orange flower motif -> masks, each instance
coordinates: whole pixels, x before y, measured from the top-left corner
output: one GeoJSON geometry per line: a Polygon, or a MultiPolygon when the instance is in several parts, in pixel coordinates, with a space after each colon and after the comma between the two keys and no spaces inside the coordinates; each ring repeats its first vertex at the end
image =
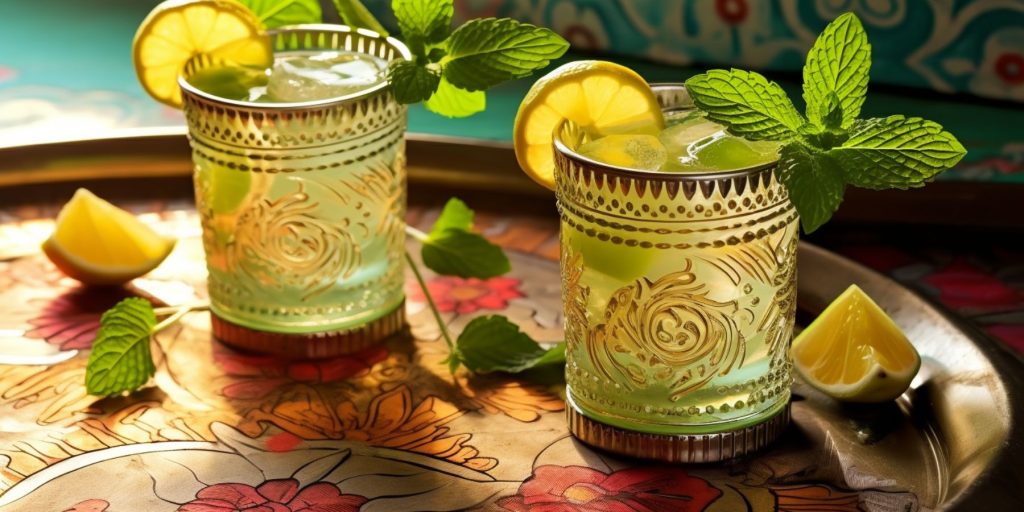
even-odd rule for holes
{"type": "Polygon", "coordinates": [[[422,453],[485,472],[498,464],[496,459],[479,456],[479,451],[469,444],[472,434],[449,434],[448,423],[465,413],[453,405],[431,396],[418,403],[414,402],[410,389],[405,384],[374,397],[364,411],[349,400],[333,406],[312,388],[297,389],[282,396],[276,405],[249,412],[239,428],[252,437],[258,436],[264,429],[264,423],[269,423],[307,440],[324,439],[340,439],[362,441],[372,445],[422,453]]]}

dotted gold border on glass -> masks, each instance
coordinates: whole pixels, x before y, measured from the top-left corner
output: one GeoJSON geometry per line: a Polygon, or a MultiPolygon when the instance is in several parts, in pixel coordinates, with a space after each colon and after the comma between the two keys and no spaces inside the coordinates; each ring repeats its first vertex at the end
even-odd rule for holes
{"type": "Polygon", "coordinates": [[[785,430],[791,419],[791,406],[787,403],[782,410],[758,424],[749,427],[721,433],[674,435],[643,433],[611,426],[591,419],[580,413],[571,402],[566,409],[569,430],[576,438],[589,445],[615,454],[672,463],[707,463],[731,460],[758,451],[776,440],[785,430]]]}
{"type": "Polygon", "coordinates": [[[243,327],[211,314],[213,337],[226,344],[237,348],[299,359],[318,359],[354,353],[360,351],[400,332],[406,327],[404,301],[398,307],[378,319],[348,330],[302,334],[266,332],[243,327]]]}

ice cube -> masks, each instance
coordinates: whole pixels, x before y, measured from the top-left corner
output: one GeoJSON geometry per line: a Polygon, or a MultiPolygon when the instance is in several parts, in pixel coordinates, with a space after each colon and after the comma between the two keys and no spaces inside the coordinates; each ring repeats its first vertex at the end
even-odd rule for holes
{"type": "Polygon", "coordinates": [[[690,144],[685,154],[674,154],[663,170],[675,172],[727,171],[741,169],[771,162],[777,158],[779,144],[775,142],[763,141],[751,141],[722,132],[716,132],[715,134],[690,144]]]}
{"type": "Polygon", "coordinates": [[[686,152],[688,145],[711,136],[723,130],[724,127],[705,118],[695,111],[690,111],[682,119],[667,118],[668,127],[659,134],[659,139],[671,154],[681,154],[686,152]]]}
{"type": "Polygon", "coordinates": [[[355,93],[373,86],[385,80],[386,65],[382,60],[363,54],[347,52],[322,52],[313,54],[292,54],[277,57],[267,85],[267,94],[270,100],[281,102],[298,102],[328,99],[355,93]]]}
{"type": "Polygon", "coordinates": [[[579,148],[578,153],[598,161],[612,165],[634,169],[647,170],[658,170],[666,161],[668,153],[658,138],[651,135],[610,135],[584,144],[579,148]]]}

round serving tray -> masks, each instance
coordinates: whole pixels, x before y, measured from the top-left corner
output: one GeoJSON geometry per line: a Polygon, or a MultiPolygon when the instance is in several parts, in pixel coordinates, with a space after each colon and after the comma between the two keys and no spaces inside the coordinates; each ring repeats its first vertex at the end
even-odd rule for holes
{"type": "MultiPolygon", "coordinates": [[[[448,352],[421,300],[411,287],[407,310],[412,334],[359,354],[326,361],[286,361],[233,351],[211,340],[208,316],[197,313],[159,340],[156,386],[127,397],[99,400],[84,395],[82,380],[88,344],[102,308],[130,293],[168,304],[203,298],[205,286],[199,231],[192,205],[188,144],[179,128],[0,149],[0,510],[34,510],[42,504],[57,510],[174,510],[210,496],[244,495],[272,502],[316,497],[370,510],[527,510],[536,503],[566,504],[584,510],[614,501],[636,509],[737,510],[1019,510],[1022,506],[1024,369],[1016,357],[892,280],[821,248],[803,243],[798,257],[800,317],[810,319],[851,283],[857,283],[891,314],[922,354],[922,369],[909,392],[894,403],[871,407],[842,406],[796,382],[792,425],[777,445],[746,459],[719,465],[661,466],[597,453],[568,437],[557,375],[501,376],[450,375],[440,363],[448,352]],[[77,186],[88,186],[181,239],[166,265],[124,290],[86,290],[57,274],[37,250],[58,208],[77,186]]],[[[490,281],[428,278],[451,329],[458,332],[475,315],[505,313],[538,340],[561,339],[554,200],[521,175],[508,146],[409,135],[410,224],[428,225],[446,197],[457,194],[478,210],[478,223],[487,235],[513,249],[513,272],[490,281]]]]}

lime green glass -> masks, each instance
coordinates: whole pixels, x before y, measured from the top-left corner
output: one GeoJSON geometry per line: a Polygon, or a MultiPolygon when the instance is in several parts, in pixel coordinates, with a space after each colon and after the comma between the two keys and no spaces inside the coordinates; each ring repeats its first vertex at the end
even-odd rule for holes
{"type": "MultiPolygon", "coordinates": [[[[189,85],[189,75],[201,70],[203,63],[192,63],[180,81],[195,167],[194,180],[209,274],[208,285],[216,336],[231,344],[290,355],[323,356],[355,350],[402,328],[404,220],[406,197],[405,148],[406,108],[395,101],[385,82],[340,97],[293,103],[257,103],[221,98],[189,85]]],[[[370,32],[332,24],[289,27],[271,34],[275,56],[287,52],[347,51],[369,54],[386,62],[410,57],[402,43],[370,32]]]]}
{"type": "MultiPolygon", "coordinates": [[[[602,164],[574,152],[588,140],[587,134],[566,122],[556,133],[555,147],[557,198],[561,221],[561,268],[567,348],[567,388],[570,428],[582,440],[614,452],[686,463],[727,459],[759,448],[779,434],[787,423],[791,380],[788,350],[794,322],[796,291],[795,282],[798,218],[774,172],[774,163],[734,171],[673,173],[635,170],[602,164]]],[[[666,109],[691,107],[683,86],[655,86],[654,90],[666,109]]]]}

